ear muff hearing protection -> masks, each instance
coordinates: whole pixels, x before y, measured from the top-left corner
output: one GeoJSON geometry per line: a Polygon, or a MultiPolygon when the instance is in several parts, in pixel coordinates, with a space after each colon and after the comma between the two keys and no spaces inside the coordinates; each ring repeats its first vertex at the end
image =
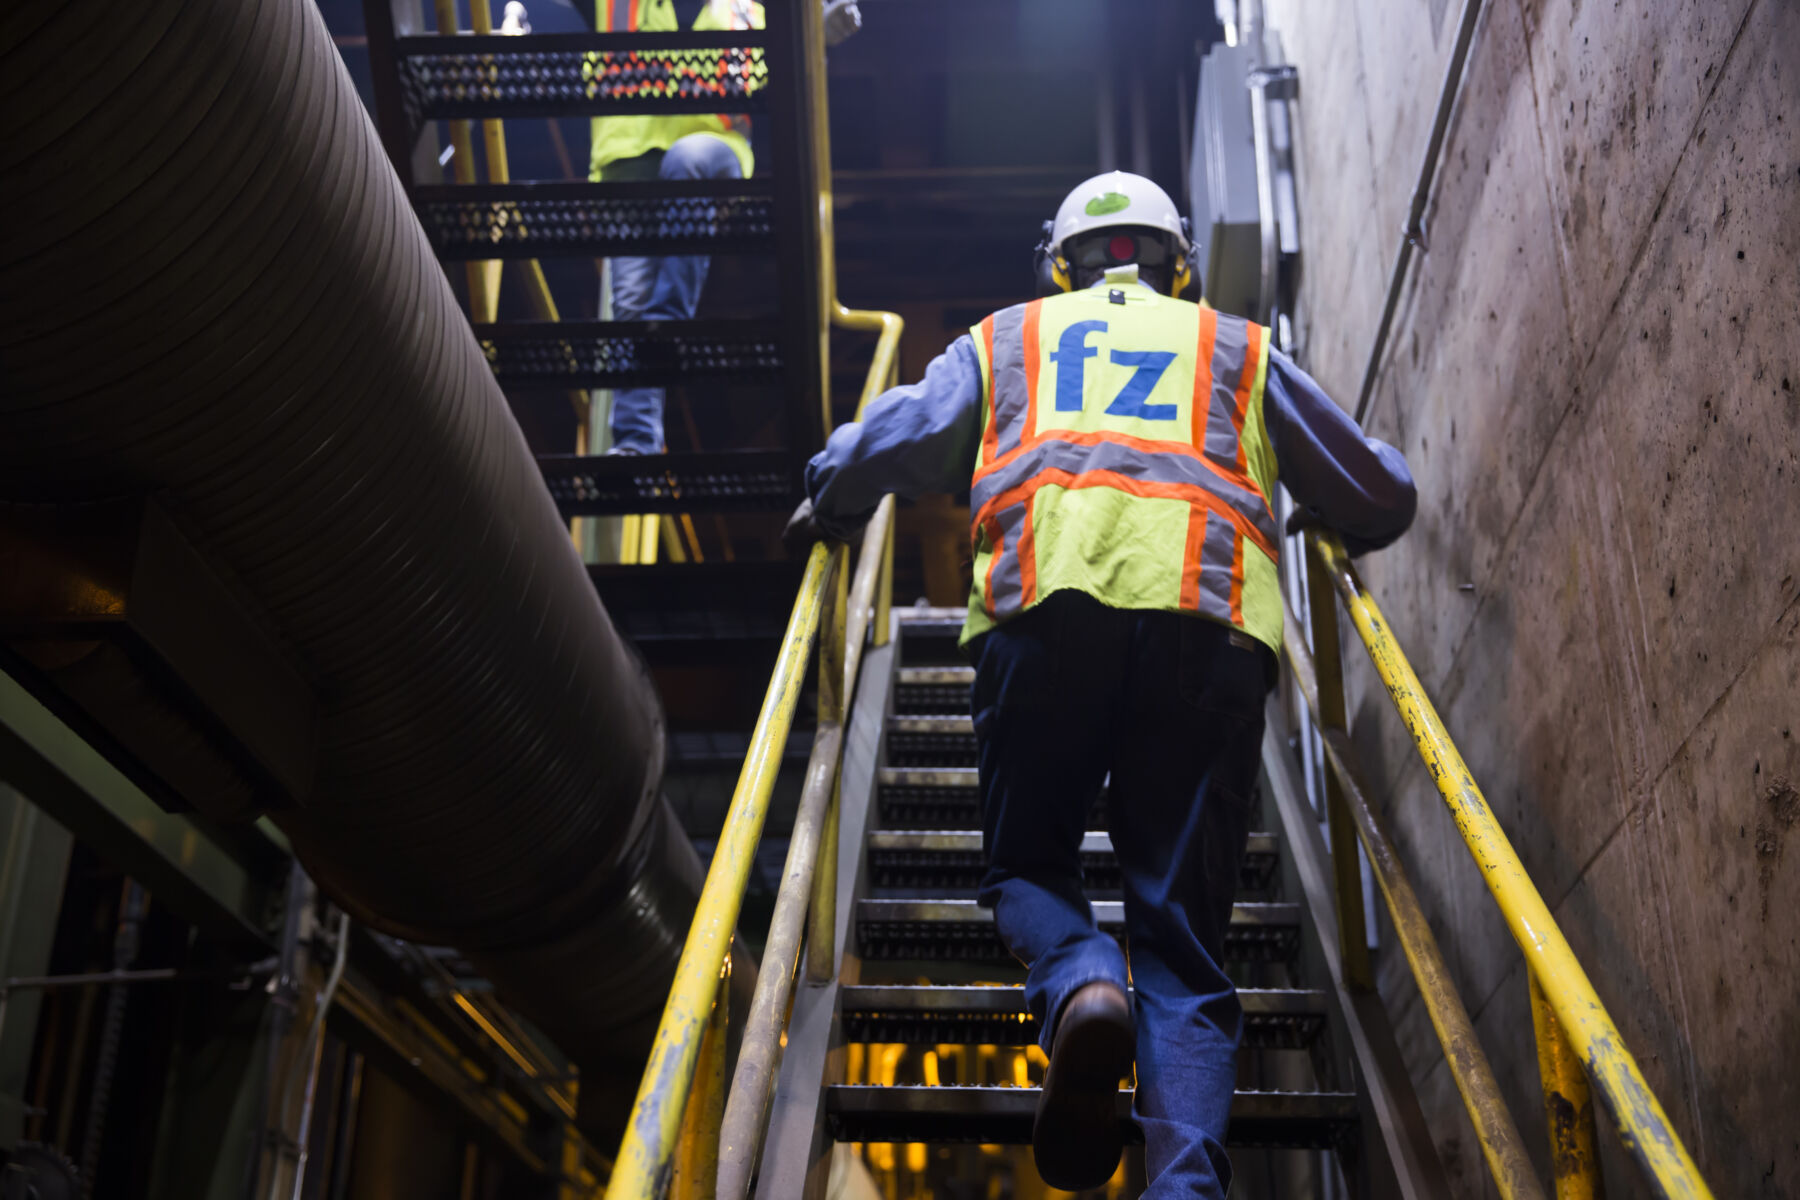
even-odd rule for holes
{"type": "Polygon", "coordinates": [[[1199,245],[1193,238],[1189,219],[1184,216],[1181,220],[1181,228],[1188,241],[1188,249],[1176,268],[1171,287],[1171,295],[1197,303],[1202,297],[1200,253],[1199,245]]]}
{"type": "Polygon", "coordinates": [[[1072,290],[1072,284],[1068,271],[1068,263],[1054,252],[1052,241],[1053,222],[1046,220],[1042,226],[1040,239],[1034,248],[1034,269],[1035,295],[1041,298],[1072,290]]]}

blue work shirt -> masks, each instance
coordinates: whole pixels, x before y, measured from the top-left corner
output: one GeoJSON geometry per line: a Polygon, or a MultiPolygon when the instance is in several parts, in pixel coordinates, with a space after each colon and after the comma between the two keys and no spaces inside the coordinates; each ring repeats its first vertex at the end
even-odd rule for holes
{"type": "MultiPolygon", "coordinates": [[[[930,364],[920,382],[890,389],[870,403],[861,421],[840,426],[806,468],[805,484],[819,528],[837,538],[854,535],[887,492],[909,499],[931,492],[958,493],[968,489],[976,466],[982,419],[982,381],[974,340],[965,333],[930,364]]],[[[1400,451],[1362,431],[1310,376],[1281,351],[1271,348],[1264,397],[1264,421],[1275,455],[1279,479],[1296,502],[1342,536],[1351,554],[1387,546],[1407,530],[1416,510],[1416,488],[1400,451]]]]}

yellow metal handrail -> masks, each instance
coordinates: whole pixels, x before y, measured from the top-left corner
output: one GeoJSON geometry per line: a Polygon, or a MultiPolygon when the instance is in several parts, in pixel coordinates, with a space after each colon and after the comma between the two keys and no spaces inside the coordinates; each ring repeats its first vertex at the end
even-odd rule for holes
{"type": "MultiPolygon", "coordinates": [[[[844,547],[813,546],[736,791],[731,802],[605,1194],[606,1200],[650,1200],[666,1178],[677,1200],[713,1199],[721,1182],[729,1200],[744,1196],[766,1123],[769,1097],[803,934],[809,976],[828,974],[834,961],[839,773],[844,729],[871,623],[874,645],[884,644],[891,601],[894,500],[886,497],[869,523],[853,582],[845,578],[848,554],[844,547]],[[735,1075],[722,1102],[718,1089],[725,1040],[706,1031],[723,1028],[726,991],[721,980],[781,755],[786,743],[813,643],[821,650],[818,726],[735,1075]],[[678,1151],[685,1169],[670,1172],[678,1151]]],[[[895,313],[848,309],[837,297],[829,185],[819,190],[821,297],[832,325],[879,334],[856,412],[894,380],[903,320],[895,313]]],[[[815,154],[828,180],[829,158],[824,91],[823,37],[818,6],[801,5],[815,154]]],[[[822,378],[823,427],[832,428],[828,372],[822,378]]]]}
{"type": "Polygon", "coordinates": [[[606,1192],[607,1200],[654,1197],[673,1156],[699,1058],[700,1045],[720,990],[719,981],[737,922],[752,863],[769,807],[769,802],[819,628],[822,603],[835,564],[831,549],[820,543],[809,554],[797,597],[743,767],[702,890],[606,1192]]]}
{"type": "MultiPolygon", "coordinates": [[[[1569,1046],[1612,1113],[1624,1144],[1658,1196],[1678,1200],[1710,1199],[1711,1193],[1590,982],[1498,822],[1379,610],[1335,536],[1309,533],[1310,546],[1356,628],[1527,961],[1546,1097],[1557,1096],[1577,1112],[1587,1103],[1585,1081],[1571,1080],[1569,1046]]],[[[1581,1131],[1550,1114],[1559,1200],[1596,1194],[1591,1137],[1584,1146],[1581,1131]]],[[[1344,743],[1332,736],[1326,746],[1336,764],[1344,743]]]]}
{"type": "MultiPolygon", "coordinates": [[[[1335,852],[1350,845],[1346,825],[1351,823],[1366,850],[1372,874],[1388,908],[1400,946],[1408,962],[1502,1200],[1545,1200],[1523,1143],[1412,886],[1368,799],[1345,728],[1329,722],[1330,709],[1322,704],[1337,653],[1335,611],[1327,582],[1325,596],[1311,591],[1314,645],[1310,650],[1291,608],[1286,614],[1283,648],[1297,686],[1315,717],[1336,788],[1328,791],[1326,803],[1333,808],[1332,840],[1338,912],[1362,912],[1361,883],[1356,854],[1335,852]],[[1346,862],[1355,874],[1347,880],[1346,862]]],[[[1323,572],[1309,572],[1308,584],[1323,583],[1323,572]]],[[[1366,958],[1366,937],[1360,944],[1366,958]]]]}

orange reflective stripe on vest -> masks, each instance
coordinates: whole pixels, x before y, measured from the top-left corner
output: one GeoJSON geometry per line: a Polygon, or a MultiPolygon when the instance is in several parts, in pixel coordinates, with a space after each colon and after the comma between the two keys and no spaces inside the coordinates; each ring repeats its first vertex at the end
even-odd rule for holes
{"type": "Polygon", "coordinates": [[[639,0],[610,0],[609,9],[609,21],[606,31],[619,32],[635,32],[638,27],[638,8],[639,0]]]}

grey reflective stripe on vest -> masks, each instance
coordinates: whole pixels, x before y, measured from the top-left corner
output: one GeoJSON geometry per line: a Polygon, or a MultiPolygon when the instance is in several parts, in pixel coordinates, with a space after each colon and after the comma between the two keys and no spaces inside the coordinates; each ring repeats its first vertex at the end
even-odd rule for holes
{"type": "Polygon", "coordinates": [[[1029,400],[1022,334],[1026,305],[1015,305],[994,314],[991,373],[995,428],[997,436],[997,454],[1003,455],[1017,448],[1023,435],[1029,400]]]}
{"type": "Polygon", "coordinates": [[[1198,613],[1233,624],[1231,597],[1233,571],[1237,555],[1237,531],[1230,522],[1216,513],[1208,512],[1206,516],[1206,528],[1201,557],[1199,580],[1198,613]]]}
{"type": "Polygon", "coordinates": [[[1273,518],[1260,497],[1222,478],[1217,472],[1191,454],[1175,452],[1152,453],[1118,442],[1104,441],[1091,445],[1066,442],[1051,436],[996,471],[974,482],[971,488],[971,511],[977,515],[994,499],[1026,483],[1046,470],[1061,470],[1073,475],[1105,470],[1136,480],[1197,487],[1217,496],[1274,546],[1278,541],[1273,518]]]}
{"type": "Polygon", "coordinates": [[[1027,505],[1023,501],[992,514],[992,519],[999,531],[990,572],[985,583],[990,611],[993,616],[1003,618],[1018,613],[1023,608],[1023,586],[1019,542],[1025,527],[1027,505]]]}
{"type": "Polygon", "coordinates": [[[1249,344],[1248,323],[1240,318],[1221,313],[1217,315],[1211,366],[1211,392],[1205,435],[1205,452],[1210,458],[1236,468],[1239,456],[1239,428],[1241,415],[1237,410],[1237,393],[1244,369],[1249,344]]]}
{"type": "Polygon", "coordinates": [[[609,30],[613,32],[622,32],[630,30],[630,11],[633,0],[611,0],[610,9],[611,14],[609,30]]]}

